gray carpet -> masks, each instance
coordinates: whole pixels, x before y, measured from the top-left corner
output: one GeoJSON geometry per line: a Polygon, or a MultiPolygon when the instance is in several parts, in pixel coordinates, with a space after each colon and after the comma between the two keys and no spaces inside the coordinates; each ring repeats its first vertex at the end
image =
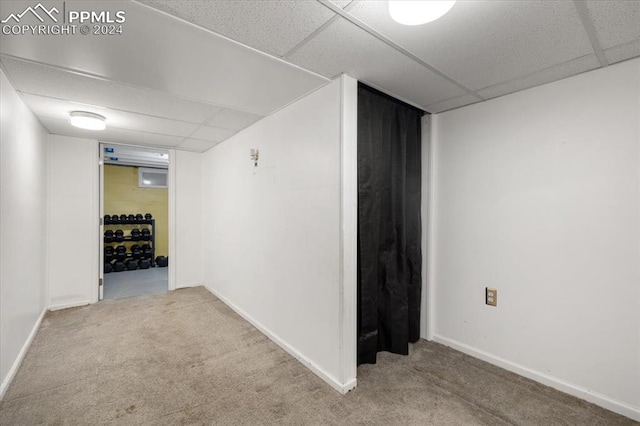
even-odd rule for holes
{"type": "Polygon", "coordinates": [[[354,424],[477,425],[637,425],[630,420],[440,345],[423,341],[415,344],[409,357],[380,353],[378,365],[361,366],[358,371],[358,388],[343,397],[204,289],[198,287],[163,294],[117,300],[47,314],[39,331],[0,407],[0,425],[71,424],[145,424],[152,425],[201,424],[250,424],[341,425],[354,424]]]}
{"type": "Polygon", "coordinates": [[[163,293],[168,291],[168,267],[161,268],[156,267],[154,268],[128,271],[112,272],[104,275],[103,300],[113,300],[128,297],[163,293]]]}

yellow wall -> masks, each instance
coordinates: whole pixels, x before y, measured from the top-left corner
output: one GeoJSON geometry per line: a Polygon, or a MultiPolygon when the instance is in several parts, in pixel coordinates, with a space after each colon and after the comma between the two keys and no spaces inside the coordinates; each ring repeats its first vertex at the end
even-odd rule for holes
{"type": "MultiPolygon", "coordinates": [[[[151,213],[155,220],[156,242],[155,255],[168,255],[168,190],[164,188],[139,188],[138,183],[138,168],[127,166],[104,165],[104,214],[124,214],[151,213]]],[[[109,225],[104,229],[123,229],[127,237],[129,230],[136,227],[141,228],[150,225],[109,225]]],[[[124,244],[128,246],[137,243],[124,244]]]]}

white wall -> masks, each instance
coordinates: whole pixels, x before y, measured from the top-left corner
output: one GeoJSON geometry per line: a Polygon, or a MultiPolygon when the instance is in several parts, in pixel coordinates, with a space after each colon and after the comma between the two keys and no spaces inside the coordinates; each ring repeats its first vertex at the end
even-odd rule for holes
{"type": "Polygon", "coordinates": [[[49,281],[49,309],[58,309],[96,302],[98,297],[99,249],[98,221],[99,217],[99,171],[98,167],[99,145],[96,140],[49,135],[49,232],[47,240],[48,247],[49,281]]]}
{"type": "Polygon", "coordinates": [[[46,235],[47,189],[47,136],[45,131],[11,86],[4,73],[0,73],[0,275],[0,398],[4,393],[40,323],[46,304],[46,245],[41,243],[46,235]]]}
{"type": "MultiPolygon", "coordinates": [[[[49,209],[51,225],[48,238],[49,252],[49,308],[54,310],[97,302],[98,292],[99,261],[101,242],[98,230],[99,210],[99,144],[97,140],[53,135],[49,135],[49,209]]],[[[171,215],[175,215],[175,220],[169,220],[175,228],[170,234],[170,244],[175,244],[175,250],[170,255],[170,272],[173,276],[170,281],[178,288],[202,284],[202,195],[201,154],[174,150],[172,154],[172,188],[173,206],[170,199],[171,215]]]]}
{"type": "Polygon", "coordinates": [[[175,188],[175,253],[170,253],[170,261],[175,256],[175,261],[172,265],[175,270],[176,288],[186,287],[203,284],[203,269],[202,242],[203,238],[202,221],[202,154],[182,151],[175,151],[172,165],[175,178],[173,183],[175,188]]]}
{"type": "Polygon", "coordinates": [[[640,58],[479,104],[436,115],[433,120],[435,151],[435,219],[433,281],[435,289],[435,339],[639,420],[640,416],[640,58]],[[484,306],[484,286],[498,288],[498,308],[484,306]]]}
{"type": "MultiPolygon", "coordinates": [[[[348,81],[349,90],[355,93],[356,87],[354,80],[343,78],[335,81],[257,123],[205,153],[203,162],[204,258],[206,286],[334,387],[344,392],[355,385],[355,366],[345,366],[356,358],[344,344],[343,338],[349,335],[341,322],[347,309],[343,293],[341,196],[341,153],[342,81],[348,81]],[[250,158],[250,148],[260,149],[259,167],[255,167],[250,158]]],[[[355,327],[355,312],[349,312],[354,319],[346,319],[348,331],[355,327]]],[[[349,112],[356,107],[354,94],[349,112]]]]}

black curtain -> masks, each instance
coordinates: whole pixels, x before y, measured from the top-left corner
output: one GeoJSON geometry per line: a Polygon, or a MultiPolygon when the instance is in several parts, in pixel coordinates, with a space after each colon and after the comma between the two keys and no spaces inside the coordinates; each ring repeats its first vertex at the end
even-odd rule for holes
{"type": "Polygon", "coordinates": [[[360,83],[358,89],[358,334],[358,365],[365,363],[375,363],[377,351],[388,351],[399,354],[408,354],[408,343],[418,341],[420,330],[421,258],[421,117],[424,112],[360,83]]]}

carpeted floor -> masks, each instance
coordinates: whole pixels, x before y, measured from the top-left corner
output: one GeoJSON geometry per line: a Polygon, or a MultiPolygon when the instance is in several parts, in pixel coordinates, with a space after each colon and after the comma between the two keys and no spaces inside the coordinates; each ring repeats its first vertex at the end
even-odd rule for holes
{"type": "Polygon", "coordinates": [[[336,392],[203,288],[199,287],[162,294],[117,300],[47,314],[39,331],[0,407],[0,425],[73,424],[145,424],[152,425],[201,424],[269,424],[324,425],[328,424],[505,425],[626,425],[637,424],[630,420],[440,345],[423,341],[415,344],[409,357],[380,353],[378,364],[359,367],[357,389],[344,396],[336,392]]]}

